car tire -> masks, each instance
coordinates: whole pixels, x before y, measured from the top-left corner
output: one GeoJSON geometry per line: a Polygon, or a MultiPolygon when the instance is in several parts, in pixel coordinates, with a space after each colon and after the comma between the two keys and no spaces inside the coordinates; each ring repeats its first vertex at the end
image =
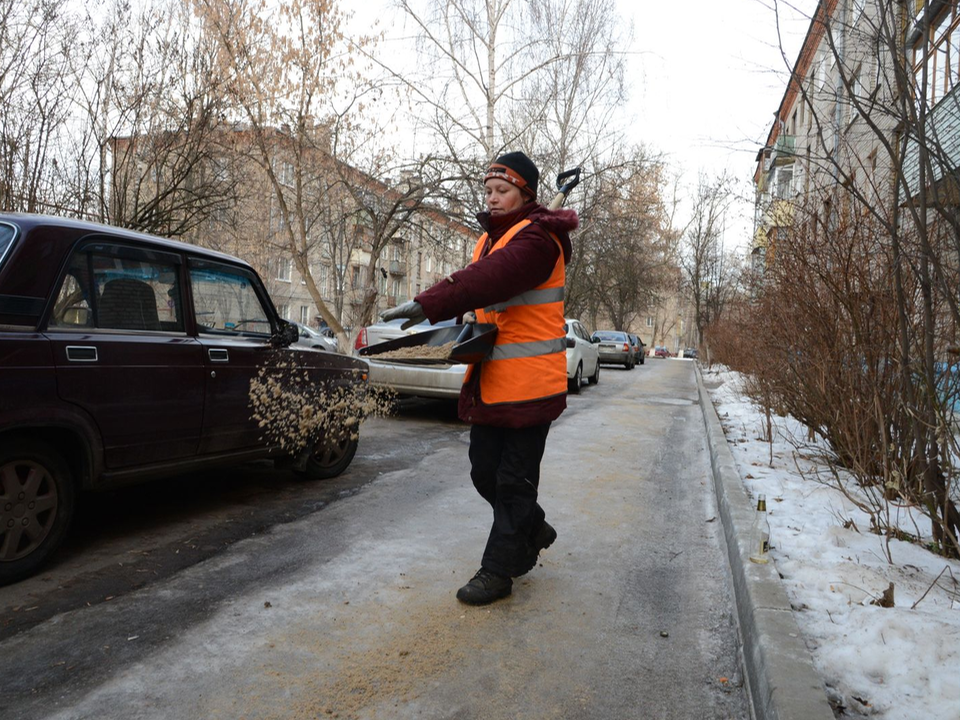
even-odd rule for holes
{"type": "Polygon", "coordinates": [[[576,370],[573,378],[568,381],[568,393],[573,394],[579,394],[582,384],[582,363],[579,363],[576,370]]]}
{"type": "Polygon", "coordinates": [[[324,440],[317,443],[311,452],[302,471],[297,471],[300,476],[308,480],[321,480],[336,477],[343,473],[351,463],[357,451],[359,441],[355,434],[346,432],[336,440],[324,440]]]}
{"type": "Polygon", "coordinates": [[[600,372],[600,363],[598,359],[595,367],[595,371],[593,375],[588,378],[589,384],[594,385],[598,384],[599,380],[600,372]]]}
{"type": "Polygon", "coordinates": [[[61,454],[52,446],[45,442],[21,438],[0,443],[0,586],[17,581],[35,572],[60,546],[72,522],[76,505],[76,489],[71,469],[61,454]]]}

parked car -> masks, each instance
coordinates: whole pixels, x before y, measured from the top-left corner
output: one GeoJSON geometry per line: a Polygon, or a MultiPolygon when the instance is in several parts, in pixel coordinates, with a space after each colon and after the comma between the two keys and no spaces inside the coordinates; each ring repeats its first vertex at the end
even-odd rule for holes
{"type": "Polygon", "coordinates": [[[683,352],[683,358],[697,359],[698,355],[697,349],[693,348],[686,348],[683,352]]]}
{"type": "Polygon", "coordinates": [[[634,360],[635,364],[645,364],[646,349],[644,344],[637,335],[628,333],[634,352],[634,360]]]}
{"type": "Polygon", "coordinates": [[[299,339],[295,342],[299,345],[330,352],[338,352],[338,345],[336,339],[323,334],[318,330],[297,322],[293,322],[299,333],[299,339]]]}
{"type": "MultiPolygon", "coordinates": [[[[294,368],[319,386],[363,389],[368,366],[360,359],[296,345],[297,329],[279,317],[257,273],[242,260],[199,247],[97,224],[38,215],[0,214],[0,499],[0,576],[0,584],[16,580],[36,570],[65,539],[80,491],[94,491],[183,471],[267,458],[292,462],[277,438],[271,440],[251,414],[251,382],[262,369],[294,368]]],[[[357,435],[345,424],[311,439],[294,461],[296,469],[311,478],[331,477],[345,471],[357,449],[357,435]]]]}
{"type": "Polygon", "coordinates": [[[598,345],[600,340],[593,340],[590,335],[577,319],[566,318],[565,325],[567,344],[566,356],[567,362],[568,392],[579,395],[583,377],[587,377],[589,384],[595,384],[599,382],[600,365],[598,345]]]}
{"type": "Polygon", "coordinates": [[[654,353],[655,357],[662,358],[669,358],[673,356],[671,352],[667,348],[663,346],[656,346],[654,353]]]}
{"type": "Polygon", "coordinates": [[[596,331],[592,337],[598,340],[599,359],[601,363],[610,364],[621,364],[628,370],[632,370],[635,364],[633,347],[627,333],[622,331],[596,331]]]}
{"type": "MultiPolygon", "coordinates": [[[[367,359],[369,366],[369,381],[373,385],[391,388],[401,396],[408,396],[445,399],[458,399],[467,365],[459,363],[418,364],[377,359],[373,356],[367,359]]],[[[446,320],[433,325],[426,321],[405,330],[400,329],[405,319],[397,319],[373,324],[362,329],[355,344],[357,350],[372,345],[429,330],[435,327],[455,324],[455,320],[446,320]]]]}

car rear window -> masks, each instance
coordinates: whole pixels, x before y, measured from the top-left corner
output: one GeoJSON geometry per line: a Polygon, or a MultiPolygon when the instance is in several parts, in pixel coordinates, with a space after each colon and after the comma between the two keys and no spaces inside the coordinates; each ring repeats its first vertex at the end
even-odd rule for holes
{"type": "Polygon", "coordinates": [[[12,245],[15,234],[15,228],[12,226],[0,224],[0,264],[1,266],[8,250],[12,245]]]}
{"type": "Polygon", "coordinates": [[[178,257],[171,254],[152,252],[99,240],[74,253],[61,284],[48,324],[53,329],[85,332],[93,328],[134,332],[152,331],[185,332],[179,286],[178,257]]]}
{"type": "Polygon", "coordinates": [[[621,341],[625,339],[625,335],[621,332],[605,331],[597,331],[594,335],[603,341],[621,341]]]}

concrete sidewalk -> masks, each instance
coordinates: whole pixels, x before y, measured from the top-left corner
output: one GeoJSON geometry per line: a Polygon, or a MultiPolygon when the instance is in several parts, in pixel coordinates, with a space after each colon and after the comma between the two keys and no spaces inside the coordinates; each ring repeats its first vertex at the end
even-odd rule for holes
{"type": "Polygon", "coordinates": [[[697,364],[697,383],[709,447],[711,465],[733,579],[746,674],[749,685],[753,713],[757,720],[833,720],[834,715],[826,697],[822,681],[814,668],[810,653],[805,645],[774,563],[763,565],[750,562],[751,547],[749,537],[755,511],[752,501],[748,498],[716,412],[697,364]]]}

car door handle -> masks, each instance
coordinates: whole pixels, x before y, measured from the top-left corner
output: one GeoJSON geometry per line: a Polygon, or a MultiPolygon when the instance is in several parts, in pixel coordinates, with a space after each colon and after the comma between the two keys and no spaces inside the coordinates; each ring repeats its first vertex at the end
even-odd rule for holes
{"type": "Polygon", "coordinates": [[[76,362],[97,362],[99,357],[96,346],[67,346],[66,351],[67,359],[76,362]]]}
{"type": "Polygon", "coordinates": [[[229,362],[229,354],[227,349],[221,348],[209,348],[208,353],[209,359],[214,362],[229,362]]]}

